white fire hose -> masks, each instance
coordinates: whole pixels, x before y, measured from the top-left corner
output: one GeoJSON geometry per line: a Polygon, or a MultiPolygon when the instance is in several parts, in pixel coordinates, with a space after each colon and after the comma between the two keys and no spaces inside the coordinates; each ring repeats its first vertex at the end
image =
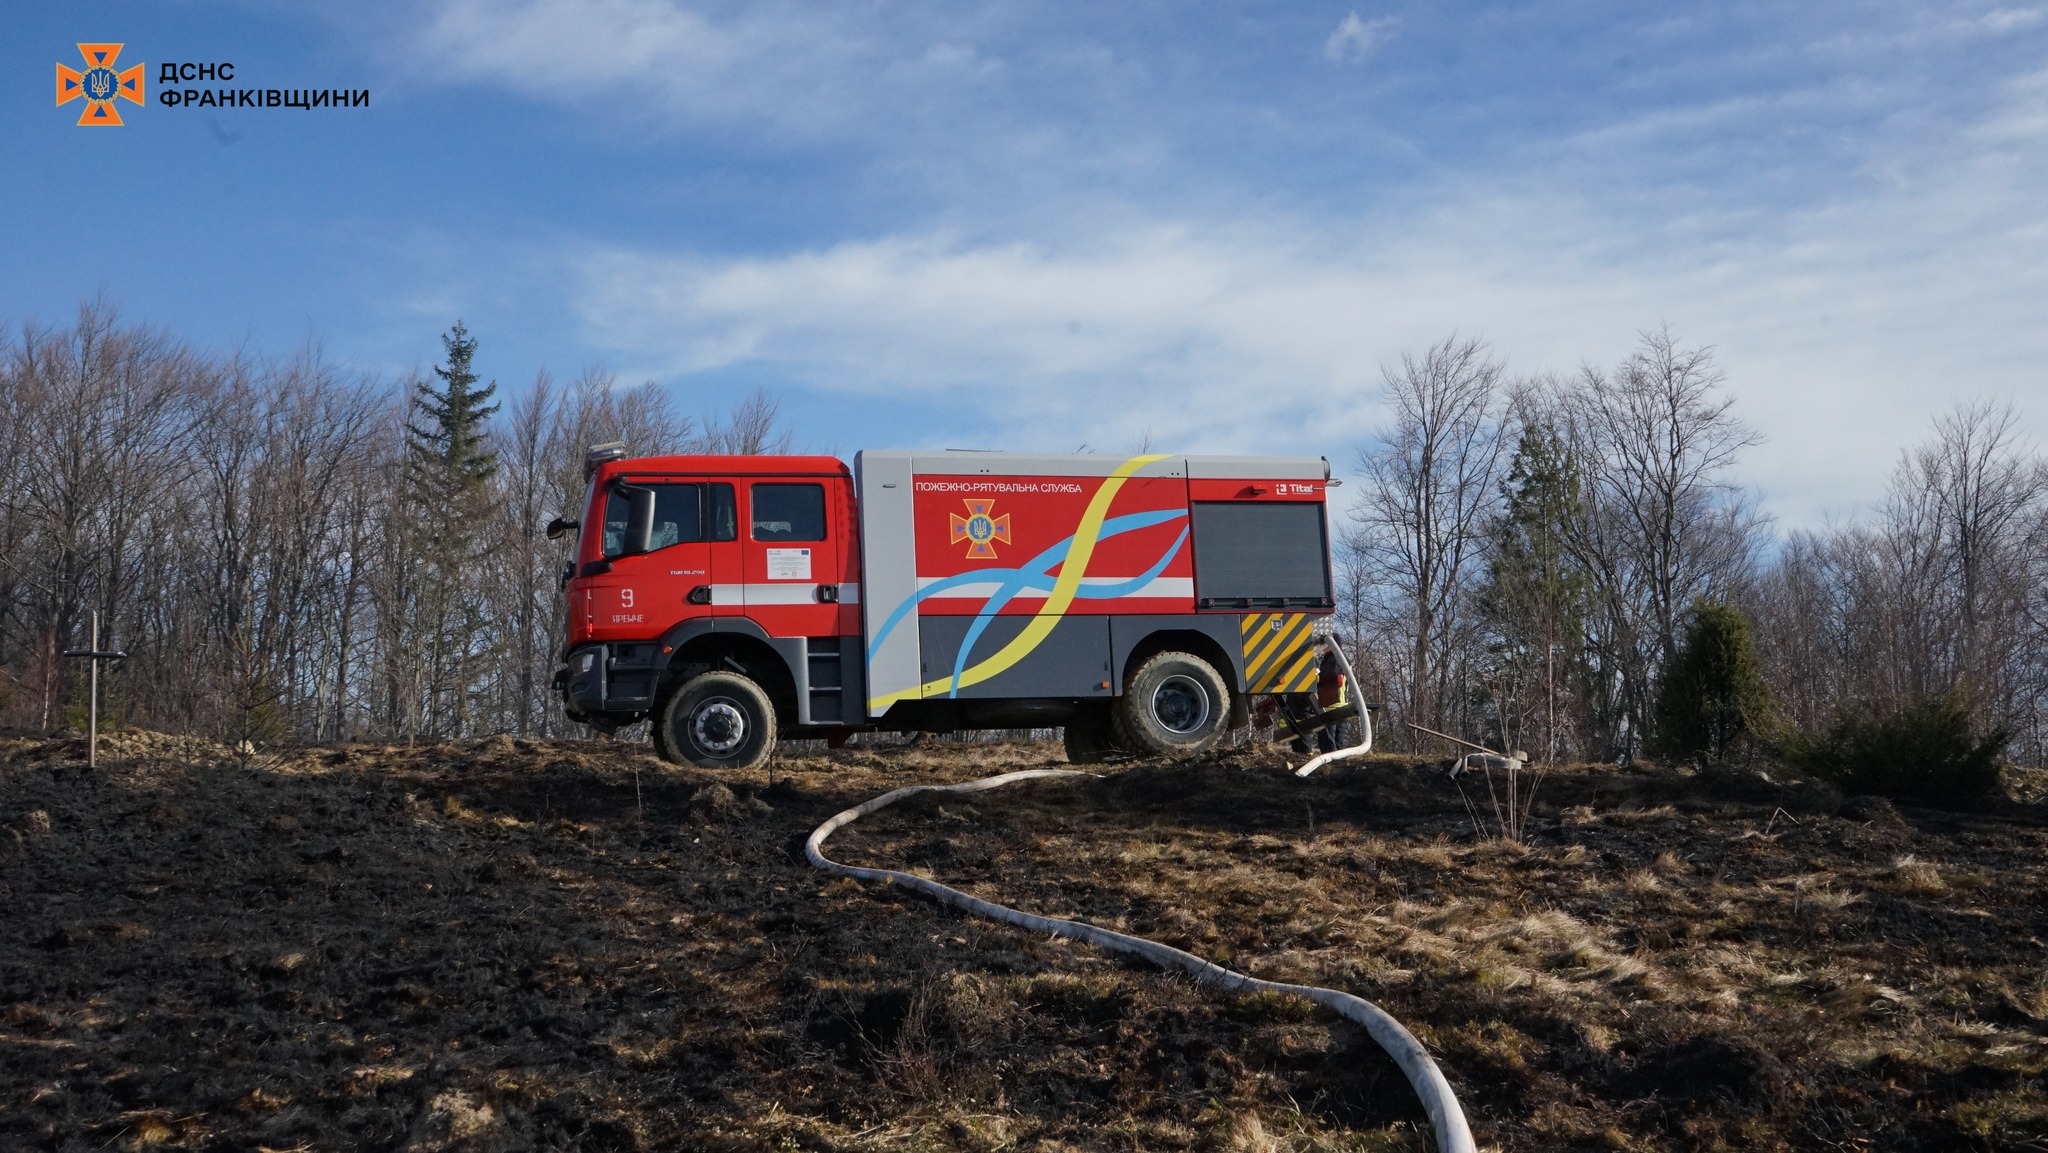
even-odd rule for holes
{"type": "MultiPolygon", "coordinates": [[[[1305,778],[1327,763],[1370,753],[1374,741],[1371,708],[1361,701],[1357,707],[1362,726],[1362,741],[1357,745],[1322,753],[1295,770],[1295,775],[1305,778]]],[[[1358,691],[1358,682],[1340,641],[1333,635],[1326,642],[1340,667],[1346,685],[1354,692],[1358,691]]]]}
{"type": "MultiPolygon", "coordinates": [[[[1419,1098],[1433,1128],[1439,1153],[1476,1153],[1474,1137],[1449,1084],[1422,1044],[1390,1014],[1362,998],[1333,989],[1265,981],[1227,969],[1168,945],[1072,920],[1040,916],[985,901],[931,880],[896,870],[843,865],[827,858],[820,847],[832,833],[854,821],[912,795],[928,792],[970,793],[1038,778],[1098,775],[1075,770],[1041,769],[1007,773],[961,784],[912,786],[891,791],[840,813],[820,825],[808,838],[804,852],[815,867],[840,875],[907,887],[962,910],[1052,936],[1078,939],[1111,951],[1136,955],[1165,968],[1183,970],[1200,983],[1239,993],[1270,992],[1299,996],[1360,1024],[1400,1067],[1419,1098]]],[[[1316,758],[1298,772],[1303,775],[1336,756],[1355,755],[1359,749],[1348,749],[1316,758]]],[[[1364,748],[1371,746],[1371,725],[1367,718],[1364,748]]]]}

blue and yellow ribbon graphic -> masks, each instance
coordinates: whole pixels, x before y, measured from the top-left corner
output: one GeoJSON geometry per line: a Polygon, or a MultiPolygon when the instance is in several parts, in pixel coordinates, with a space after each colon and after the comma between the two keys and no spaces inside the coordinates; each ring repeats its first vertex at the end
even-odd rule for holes
{"type": "Polygon", "coordinates": [[[964,639],[950,676],[870,700],[870,711],[878,713],[899,701],[944,694],[949,696],[994,677],[1014,666],[1044,641],[1077,598],[1100,599],[1126,595],[1157,577],[1186,543],[1187,531],[1184,527],[1173,545],[1145,574],[1117,584],[1084,588],[1082,581],[1096,545],[1104,539],[1187,516],[1185,508],[1153,511],[1108,519],[1107,510],[1124,483],[1146,465],[1167,457],[1147,454],[1126,460],[1107,477],[1088,503],[1074,534],[1015,569],[983,569],[933,582],[895,608],[870,643],[868,656],[871,661],[892,629],[924,599],[947,589],[998,577],[1002,582],[984,605],[964,639]],[[1050,584],[1048,596],[1026,627],[999,651],[970,667],[963,667],[975,642],[1002,607],[1024,590],[1046,588],[1050,584]],[[1048,575],[1056,564],[1061,570],[1056,580],[1048,575]]]}

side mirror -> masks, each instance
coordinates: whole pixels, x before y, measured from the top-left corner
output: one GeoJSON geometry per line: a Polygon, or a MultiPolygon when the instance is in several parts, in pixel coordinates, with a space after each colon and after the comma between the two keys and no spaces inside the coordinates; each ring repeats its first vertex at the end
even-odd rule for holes
{"type": "Polygon", "coordinates": [[[629,512],[624,547],[624,555],[639,555],[650,551],[656,507],[656,494],[655,489],[620,485],[614,491],[626,496],[629,502],[629,512]]]}
{"type": "Polygon", "coordinates": [[[556,540],[574,531],[580,527],[580,521],[556,517],[549,522],[545,529],[545,537],[550,540],[556,540]]]}

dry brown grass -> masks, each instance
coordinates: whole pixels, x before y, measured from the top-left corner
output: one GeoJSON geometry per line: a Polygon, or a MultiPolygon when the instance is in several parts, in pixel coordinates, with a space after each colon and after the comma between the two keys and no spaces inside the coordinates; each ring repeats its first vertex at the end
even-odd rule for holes
{"type": "Polygon", "coordinates": [[[1895,892],[1911,896],[1941,896],[1950,893],[1950,886],[1943,876],[1940,866],[1934,862],[1918,860],[1913,854],[1905,854],[1898,858],[1883,879],[1890,881],[1890,888],[1895,892]]]}
{"type": "MultiPolygon", "coordinates": [[[[1060,762],[1049,746],[945,745],[796,757],[750,780],[673,771],[631,748],[520,743],[314,750],[245,766],[202,743],[140,735],[95,779],[71,770],[64,744],[0,743],[0,900],[20,914],[0,930],[0,1148],[1154,1149],[1428,1149],[1407,1087],[1358,1032],[1287,999],[1229,1000],[1077,946],[983,925],[911,897],[811,873],[796,846],[823,816],[890,787],[1060,762]]],[[[1123,766],[1100,781],[1036,783],[1007,794],[911,802],[842,833],[837,856],[907,868],[1009,903],[1127,928],[1269,977],[1346,987],[1381,1001],[1439,1053],[1487,1145],[1505,1148],[1832,1149],[1861,1134],[1876,1148],[2024,1147],[2048,1134],[2048,978],[2039,967],[2046,838],[2037,815],[1916,815],[1906,827],[1832,817],[1787,795],[1719,797],[1712,781],[1606,769],[1552,774],[1529,846],[1475,840],[1455,793],[1432,770],[1385,759],[1300,782],[1255,754],[1201,764],[1123,766]]]]}

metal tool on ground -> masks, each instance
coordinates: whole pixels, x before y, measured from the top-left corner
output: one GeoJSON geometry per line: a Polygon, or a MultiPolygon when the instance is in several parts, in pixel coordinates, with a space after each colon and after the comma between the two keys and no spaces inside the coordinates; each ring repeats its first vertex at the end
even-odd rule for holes
{"type": "Polygon", "coordinates": [[[67,658],[88,659],[90,671],[89,708],[88,766],[96,769],[97,725],[97,698],[100,662],[109,660],[116,661],[126,659],[127,653],[119,651],[100,651],[99,646],[100,636],[99,615],[96,610],[91,616],[89,648],[65,650],[62,655],[67,658]]]}
{"type": "Polygon", "coordinates": [[[1450,777],[1458,786],[1476,831],[1483,839],[1486,835],[1477,811],[1463,789],[1463,778],[1473,773],[1475,765],[1486,781],[1499,835],[1507,840],[1519,843],[1526,837],[1529,811],[1547,768],[1537,771],[1524,791],[1521,778],[1528,773],[1528,754],[1520,750],[1507,753],[1408,721],[1411,729],[1461,745],[1476,751],[1464,754],[1452,768],[1450,777]],[[1505,803],[1493,777],[1496,768],[1504,773],[1505,803]]]}
{"type": "MultiPolygon", "coordinates": [[[[1024,781],[1054,777],[1096,777],[1080,770],[1043,769],[1014,772],[959,784],[911,786],[888,792],[832,817],[812,831],[804,850],[812,866],[843,876],[903,886],[970,913],[1056,936],[1084,941],[1112,951],[1138,956],[1166,968],[1184,971],[1200,983],[1239,993],[1270,992],[1299,996],[1358,1023],[1399,1066],[1419,1098],[1433,1128],[1439,1153],[1476,1153],[1476,1145],[1468,1123],[1450,1085],[1422,1044],[1399,1021],[1372,1003],[1354,995],[1327,988],[1266,981],[1227,969],[1172,946],[1076,921],[1033,914],[986,901],[931,880],[896,870],[844,865],[829,859],[821,852],[824,841],[836,830],[907,797],[927,792],[964,793],[984,791],[1024,781]]],[[[1366,745],[1372,740],[1368,723],[1366,745]]]]}

